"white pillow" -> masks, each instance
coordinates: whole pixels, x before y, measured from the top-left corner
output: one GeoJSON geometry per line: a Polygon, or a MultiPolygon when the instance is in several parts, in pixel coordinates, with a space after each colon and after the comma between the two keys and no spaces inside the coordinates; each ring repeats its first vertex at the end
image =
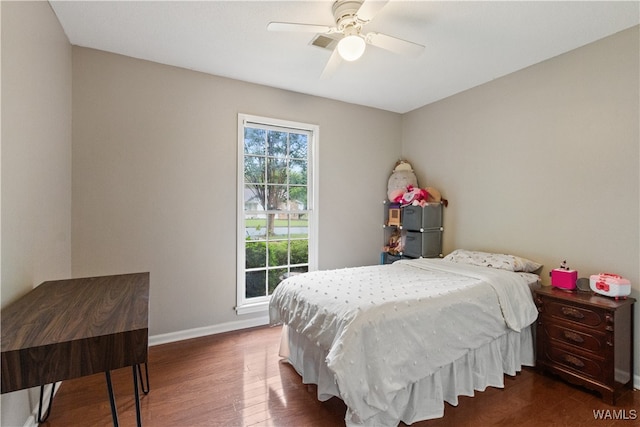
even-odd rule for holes
{"type": "Polygon", "coordinates": [[[444,260],[452,262],[501,269],[516,272],[532,272],[540,268],[542,265],[533,261],[517,256],[506,254],[499,254],[477,251],[472,251],[461,249],[457,249],[443,258],[444,260]]]}
{"type": "Polygon", "coordinates": [[[513,256],[515,261],[516,269],[515,271],[527,272],[531,273],[534,272],[542,267],[542,264],[536,262],[528,259],[516,256],[513,256]]]}

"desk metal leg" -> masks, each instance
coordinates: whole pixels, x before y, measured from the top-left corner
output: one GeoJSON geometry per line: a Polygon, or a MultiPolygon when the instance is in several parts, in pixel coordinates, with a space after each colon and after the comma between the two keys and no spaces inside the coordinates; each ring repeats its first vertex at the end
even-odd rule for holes
{"type": "Polygon", "coordinates": [[[117,409],[114,396],[111,378],[110,371],[105,372],[110,401],[113,423],[114,427],[119,427],[117,409]]]}
{"type": "Polygon", "coordinates": [[[39,407],[38,412],[38,423],[42,423],[46,421],[50,414],[56,385],[55,381],[52,385],[51,393],[48,407],[46,413],[43,418],[42,414],[43,400],[44,389],[45,385],[41,385],[40,389],[39,407]]]}
{"type": "Polygon", "coordinates": [[[145,386],[145,382],[143,379],[141,368],[140,364],[135,365],[137,366],[138,376],[140,380],[141,389],[144,394],[148,394],[150,389],[149,386],[148,363],[145,363],[145,369],[146,385],[146,389],[145,386]]]}
{"type": "MultiPolygon", "coordinates": [[[[137,377],[138,375],[138,370],[140,369],[139,365],[132,366],[133,376],[134,388],[135,400],[136,412],[137,426],[140,427],[142,426],[140,408],[140,398],[139,394],[137,377]]],[[[142,383],[142,378],[141,381],[142,383]]]]}
{"type": "MultiPolygon", "coordinates": [[[[137,426],[142,427],[140,403],[140,396],[138,386],[138,374],[140,374],[140,380],[142,389],[145,394],[149,392],[148,385],[148,369],[146,370],[147,388],[145,392],[144,383],[142,379],[140,364],[132,366],[135,399],[136,413],[137,426]]],[[[110,371],[105,372],[108,390],[113,422],[114,427],[119,427],[117,408],[115,400],[111,378],[110,371]]]]}

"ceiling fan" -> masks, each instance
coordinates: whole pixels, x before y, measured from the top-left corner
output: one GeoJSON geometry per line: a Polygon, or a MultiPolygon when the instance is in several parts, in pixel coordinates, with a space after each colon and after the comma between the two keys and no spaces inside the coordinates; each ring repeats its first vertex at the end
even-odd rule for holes
{"type": "Polygon", "coordinates": [[[321,78],[326,78],[333,74],[342,61],[355,61],[363,55],[367,44],[400,54],[417,55],[423,51],[423,45],[377,32],[362,33],[363,27],[370,22],[379,11],[387,4],[389,0],[338,0],[331,6],[336,25],[332,26],[314,24],[279,22],[270,22],[266,28],[270,31],[305,32],[333,35],[338,41],[323,71],[321,78]]]}

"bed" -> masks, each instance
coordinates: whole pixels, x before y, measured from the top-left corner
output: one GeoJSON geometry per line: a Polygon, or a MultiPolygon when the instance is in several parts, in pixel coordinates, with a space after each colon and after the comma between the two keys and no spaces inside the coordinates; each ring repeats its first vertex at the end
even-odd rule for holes
{"type": "Polygon", "coordinates": [[[284,325],[280,353],[298,372],[303,382],[317,384],[318,400],[325,401],[336,395],[347,405],[345,420],[346,426],[391,426],[444,416],[444,401],[457,406],[459,395],[473,396],[475,390],[483,390],[488,386],[503,387],[504,374],[515,375],[524,366],[534,366],[534,350],[531,326],[538,316],[529,287],[540,279],[534,272],[541,265],[516,256],[457,250],[443,259],[403,260],[390,264],[311,272],[291,277],[281,282],[272,295],[269,309],[271,325],[284,325]]]}

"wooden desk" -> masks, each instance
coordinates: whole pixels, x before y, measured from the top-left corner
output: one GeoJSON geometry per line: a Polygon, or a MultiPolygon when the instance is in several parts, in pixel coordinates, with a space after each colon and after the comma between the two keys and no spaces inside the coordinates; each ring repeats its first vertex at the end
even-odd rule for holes
{"type": "Polygon", "coordinates": [[[1,311],[1,392],[5,393],[105,371],[107,377],[115,425],[117,421],[109,371],[128,366],[134,366],[133,370],[138,418],[140,424],[136,371],[135,367],[147,362],[148,333],[149,273],[119,275],[54,281],[45,282],[1,311]]]}

